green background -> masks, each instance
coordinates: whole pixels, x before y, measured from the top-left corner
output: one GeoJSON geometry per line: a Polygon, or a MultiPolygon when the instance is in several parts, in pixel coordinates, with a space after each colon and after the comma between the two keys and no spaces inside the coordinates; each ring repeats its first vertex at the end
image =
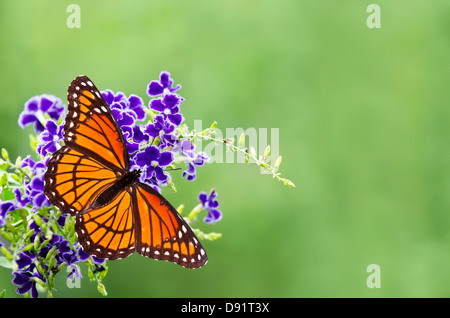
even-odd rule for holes
{"type": "MultiPolygon", "coordinates": [[[[217,120],[220,128],[280,128],[279,149],[284,158],[279,172],[297,184],[292,190],[260,172],[256,166],[241,164],[212,164],[198,170],[198,178],[193,184],[176,176],[177,193],[162,192],[176,206],[184,202],[188,210],[197,204],[197,194],[215,187],[224,219],[202,229],[224,233],[221,239],[203,244],[209,255],[209,263],[200,270],[187,270],[176,265],[147,259],[136,254],[124,260],[108,262],[109,271],[104,283],[111,297],[450,297],[450,154],[449,149],[450,1],[377,0],[381,10],[381,29],[369,29],[366,24],[368,1],[353,0],[209,1],[76,1],[81,8],[81,29],[69,29],[66,25],[68,1],[4,1],[0,1],[1,55],[0,146],[8,149],[12,158],[30,153],[28,137],[31,127],[21,131],[16,122],[26,100],[35,95],[46,93],[65,99],[67,88],[73,78],[81,74],[89,75],[99,88],[136,94],[148,100],[145,92],[147,83],[166,69],[183,88],[180,93],[186,100],[182,107],[187,124],[193,127],[193,120],[202,120],[204,127],[217,120]],[[368,264],[378,264],[381,269],[381,289],[369,289],[366,284],[368,264]]],[[[102,297],[85,275],[80,288],[67,289],[64,274],[58,275],[56,297],[102,297]]],[[[0,289],[7,288],[6,297],[15,297],[10,271],[0,267],[0,289]]]]}

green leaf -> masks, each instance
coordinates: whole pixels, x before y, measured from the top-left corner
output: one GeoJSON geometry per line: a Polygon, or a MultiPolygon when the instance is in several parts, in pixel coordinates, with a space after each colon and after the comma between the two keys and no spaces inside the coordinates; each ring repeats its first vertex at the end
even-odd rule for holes
{"type": "Polygon", "coordinates": [[[4,148],[2,148],[2,156],[5,160],[9,162],[9,155],[6,149],[4,148]]]}
{"type": "Polygon", "coordinates": [[[265,150],[264,153],[263,158],[264,156],[264,161],[270,154],[270,145],[268,145],[265,150]]]}
{"type": "Polygon", "coordinates": [[[42,218],[37,214],[33,214],[33,218],[37,226],[40,227],[42,226],[42,218]]]}
{"type": "Polygon", "coordinates": [[[14,239],[12,235],[6,231],[2,229],[0,229],[0,235],[4,238],[10,242],[14,243],[14,239]]]}
{"type": "Polygon", "coordinates": [[[215,131],[214,130],[217,126],[217,122],[215,121],[211,124],[210,129],[211,131],[215,131]]]}
{"type": "Polygon", "coordinates": [[[9,262],[5,256],[0,256],[0,266],[2,267],[11,269],[12,268],[12,264],[9,262]]]}
{"type": "Polygon", "coordinates": [[[295,184],[291,181],[286,179],[282,181],[284,182],[283,183],[288,187],[295,187],[295,184]]]}
{"type": "Polygon", "coordinates": [[[193,220],[198,213],[202,211],[202,204],[199,204],[195,206],[188,215],[188,217],[187,215],[188,220],[193,220]]]}
{"type": "Polygon", "coordinates": [[[12,261],[13,259],[12,255],[10,253],[5,247],[6,246],[2,246],[0,249],[4,256],[8,261],[12,261]]]}
{"type": "Polygon", "coordinates": [[[201,136],[205,136],[210,134],[210,130],[211,129],[207,128],[200,133],[201,136]]]}
{"type": "Polygon", "coordinates": [[[185,206],[182,204],[180,205],[176,208],[177,212],[181,215],[183,211],[185,206]]]}
{"type": "Polygon", "coordinates": [[[5,187],[7,184],[8,179],[8,175],[7,173],[3,173],[0,179],[0,187],[5,187]]]}
{"type": "Polygon", "coordinates": [[[105,286],[103,284],[99,282],[97,288],[101,295],[102,294],[103,296],[107,296],[107,292],[105,286]]]}
{"type": "Polygon", "coordinates": [[[222,235],[221,233],[211,232],[207,234],[204,234],[204,237],[206,240],[213,241],[223,236],[222,235]]]}
{"type": "Polygon", "coordinates": [[[282,161],[282,156],[279,156],[276,160],[274,166],[274,170],[276,171],[278,170],[280,165],[282,161]]]}
{"type": "Polygon", "coordinates": [[[153,122],[153,118],[156,116],[156,112],[153,111],[147,108],[144,108],[144,112],[148,115],[151,122],[153,122]]]}
{"type": "Polygon", "coordinates": [[[242,133],[241,134],[238,141],[238,147],[241,148],[242,148],[243,144],[244,146],[245,140],[245,135],[246,134],[242,133]]]}
{"type": "Polygon", "coordinates": [[[36,152],[37,144],[38,146],[39,141],[37,137],[37,136],[29,134],[31,135],[29,135],[31,150],[32,148],[33,152],[36,152]]]}
{"type": "Polygon", "coordinates": [[[11,178],[19,184],[22,184],[22,179],[17,175],[13,173],[9,175],[11,176],[11,178]]]}
{"type": "Polygon", "coordinates": [[[6,189],[3,189],[2,194],[2,200],[4,201],[11,200],[15,199],[15,196],[12,190],[13,189],[8,188],[4,188],[6,189]]]}
{"type": "Polygon", "coordinates": [[[20,157],[19,155],[16,159],[15,165],[16,167],[20,167],[20,165],[22,161],[21,155],[20,157]]]}
{"type": "Polygon", "coordinates": [[[172,192],[176,193],[177,191],[175,184],[170,180],[167,180],[167,184],[168,186],[172,191],[172,192]]]}

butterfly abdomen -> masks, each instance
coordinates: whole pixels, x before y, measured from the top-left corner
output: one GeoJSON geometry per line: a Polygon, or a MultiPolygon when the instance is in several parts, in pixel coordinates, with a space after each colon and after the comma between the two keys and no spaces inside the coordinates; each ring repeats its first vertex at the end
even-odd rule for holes
{"type": "Polygon", "coordinates": [[[101,207],[110,203],[119,193],[132,184],[139,178],[140,174],[140,170],[134,170],[125,174],[120,178],[111,186],[100,194],[92,204],[92,208],[96,208],[101,207]]]}

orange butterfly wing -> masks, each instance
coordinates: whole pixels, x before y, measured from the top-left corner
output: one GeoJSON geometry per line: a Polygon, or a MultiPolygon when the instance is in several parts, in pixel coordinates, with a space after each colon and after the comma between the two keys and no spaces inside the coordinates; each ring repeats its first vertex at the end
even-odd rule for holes
{"type": "Polygon", "coordinates": [[[64,212],[74,215],[90,206],[98,194],[113,184],[117,177],[124,175],[128,171],[129,161],[128,154],[122,133],[106,102],[94,84],[85,76],[79,76],[72,81],[68,91],[68,113],[66,117],[64,128],[64,138],[65,146],[54,153],[47,165],[47,170],[44,176],[44,191],[50,202],[64,212]]]}
{"type": "Polygon", "coordinates": [[[98,194],[113,184],[117,179],[116,174],[112,170],[96,160],[82,153],[65,146],[64,146],[53,154],[47,165],[47,170],[44,176],[44,192],[51,203],[60,209],[62,212],[74,215],[90,206],[98,194]]]}
{"type": "Polygon", "coordinates": [[[121,191],[115,199],[105,206],[87,211],[76,218],[76,232],[84,251],[99,258],[116,259],[127,257],[136,250],[139,254],[158,260],[167,260],[188,268],[198,268],[207,263],[207,256],[201,244],[186,222],[171,204],[152,188],[142,183],[139,183],[121,191]]]}
{"type": "Polygon", "coordinates": [[[68,91],[68,112],[64,127],[65,132],[64,139],[66,145],[73,149],[81,152],[101,162],[110,167],[114,172],[127,172],[129,168],[129,160],[128,153],[122,132],[117,123],[108,105],[92,82],[85,76],[78,76],[70,85],[68,91]]]}
{"type": "Polygon", "coordinates": [[[155,259],[171,261],[188,268],[198,268],[206,264],[208,259],[204,249],[187,223],[170,203],[156,191],[152,188],[139,182],[135,192],[135,210],[136,220],[140,224],[136,227],[137,231],[136,251],[143,255],[155,259]]]}
{"type": "Polygon", "coordinates": [[[85,252],[100,258],[115,259],[124,258],[136,251],[145,256],[160,260],[167,260],[188,268],[198,268],[207,263],[207,256],[202,246],[189,226],[172,205],[150,186],[135,181],[122,188],[118,188],[118,180],[123,176],[132,174],[129,170],[129,156],[123,135],[108,105],[92,82],[85,76],[78,76],[71,84],[68,91],[68,113],[66,117],[64,141],[66,145],[52,155],[44,179],[45,183],[44,191],[51,203],[65,212],[76,216],[76,223],[75,227],[79,241],[85,252]],[[117,194],[106,203],[99,204],[99,196],[112,189],[117,194]]]}
{"type": "Polygon", "coordinates": [[[126,257],[133,253],[135,249],[135,240],[136,242],[135,229],[136,225],[133,213],[132,195],[128,191],[123,190],[108,204],[99,208],[89,210],[77,216],[75,229],[80,243],[86,253],[93,255],[100,258],[106,258],[112,260],[126,257]]]}

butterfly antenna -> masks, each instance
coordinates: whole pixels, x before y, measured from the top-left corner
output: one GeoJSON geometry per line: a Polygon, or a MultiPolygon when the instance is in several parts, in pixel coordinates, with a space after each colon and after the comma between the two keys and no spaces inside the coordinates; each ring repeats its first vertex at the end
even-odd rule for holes
{"type": "Polygon", "coordinates": [[[151,147],[153,145],[154,141],[156,138],[155,136],[153,139],[152,137],[152,140],[150,144],[149,143],[149,147],[151,147]]]}

